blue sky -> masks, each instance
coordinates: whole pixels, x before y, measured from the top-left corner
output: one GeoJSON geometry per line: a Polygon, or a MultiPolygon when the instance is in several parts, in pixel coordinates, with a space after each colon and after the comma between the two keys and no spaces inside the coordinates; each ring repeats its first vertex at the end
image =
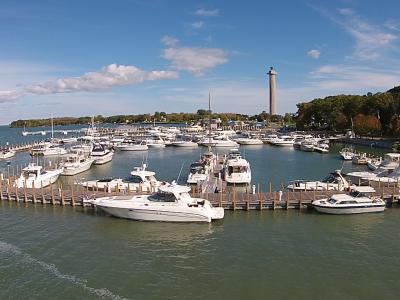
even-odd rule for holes
{"type": "Polygon", "coordinates": [[[268,86],[266,74],[270,65],[278,71],[278,113],[296,112],[296,103],[327,95],[384,91],[400,83],[400,30],[400,1],[339,0],[335,1],[300,0],[264,1],[176,1],[127,0],[109,1],[96,0],[34,1],[2,0],[0,6],[0,124],[5,124],[15,119],[57,116],[70,116],[151,113],[155,111],[176,112],[188,112],[207,107],[209,90],[211,92],[213,110],[219,112],[257,113],[268,109],[268,86]]]}

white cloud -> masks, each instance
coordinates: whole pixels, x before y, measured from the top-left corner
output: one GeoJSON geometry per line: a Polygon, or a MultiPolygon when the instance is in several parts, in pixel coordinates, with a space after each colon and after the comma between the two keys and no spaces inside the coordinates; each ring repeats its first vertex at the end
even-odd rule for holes
{"type": "Polygon", "coordinates": [[[170,48],[164,49],[162,57],[170,61],[171,61],[171,68],[181,71],[187,71],[197,76],[203,75],[206,71],[224,63],[228,62],[228,54],[224,50],[216,48],[178,47],[180,48],[170,48]]]}
{"type": "Polygon", "coordinates": [[[314,59],[318,59],[320,58],[320,54],[321,54],[319,50],[313,49],[309,51],[308,50],[307,55],[314,59]]]}
{"type": "Polygon", "coordinates": [[[200,29],[204,26],[204,22],[202,21],[197,21],[199,22],[195,22],[190,25],[195,29],[200,29]]]}
{"type": "Polygon", "coordinates": [[[33,84],[26,86],[20,91],[0,91],[0,101],[14,100],[26,94],[30,94],[43,95],[61,93],[68,93],[86,91],[97,91],[111,88],[115,86],[127,86],[139,84],[148,81],[167,79],[174,79],[178,78],[178,73],[173,71],[145,71],[133,66],[128,66],[112,64],[105,67],[100,71],[96,72],[89,72],[80,77],[70,77],[33,84]]]}
{"type": "Polygon", "coordinates": [[[21,97],[23,95],[19,92],[14,90],[9,90],[11,91],[0,91],[0,103],[12,101],[17,99],[21,97]]]}
{"type": "MultiPolygon", "coordinates": [[[[309,6],[339,25],[349,33],[355,39],[355,45],[352,57],[361,60],[376,60],[386,54],[387,50],[392,49],[395,40],[398,39],[398,36],[387,31],[388,24],[377,25],[367,21],[359,16],[356,12],[348,8],[342,8],[337,10],[337,13],[318,7],[309,4],[309,6]]],[[[393,23],[389,22],[389,26],[393,27],[393,23]]]]}
{"type": "Polygon", "coordinates": [[[164,45],[169,46],[175,46],[178,42],[178,40],[177,39],[170,36],[165,35],[167,36],[162,37],[161,41],[164,45]]]}
{"type": "Polygon", "coordinates": [[[384,24],[385,27],[391,30],[396,31],[400,31],[400,21],[392,19],[388,19],[390,20],[387,20],[384,24]]]}
{"type": "Polygon", "coordinates": [[[209,10],[205,9],[199,9],[195,11],[195,14],[199,16],[210,17],[218,16],[219,14],[219,10],[217,9],[213,9],[209,10]]]}

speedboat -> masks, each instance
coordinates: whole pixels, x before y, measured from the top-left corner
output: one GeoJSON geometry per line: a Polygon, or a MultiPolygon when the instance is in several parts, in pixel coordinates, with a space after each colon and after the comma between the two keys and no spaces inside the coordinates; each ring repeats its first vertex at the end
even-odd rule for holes
{"type": "Polygon", "coordinates": [[[375,193],[375,189],[367,186],[361,187],[353,187],[351,191],[346,194],[334,194],[329,198],[318,200],[313,201],[312,204],[313,206],[318,212],[330,214],[356,214],[361,213],[382,212],[385,210],[386,204],[380,197],[373,196],[370,194],[375,193]]]}
{"type": "Polygon", "coordinates": [[[314,150],[314,143],[315,142],[306,140],[302,142],[301,142],[300,146],[300,150],[307,152],[313,152],[314,150]]]}
{"type": "Polygon", "coordinates": [[[276,146],[293,146],[294,142],[294,139],[290,136],[281,136],[281,137],[274,140],[271,143],[276,146]]]}
{"type": "Polygon", "coordinates": [[[216,142],[214,146],[215,147],[217,148],[222,147],[226,148],[227,147],[231,148],[238,147],[239,145],[239,144],[232,140],[231,141],[228,137],[221,139],[216,140],[218,139],[213,140],[216,142]]]}
{"type": "Polygon", "coordinates": [[[263,143],[264,142],[260,139],[255,137],[253,137],[249,134],[246,135],[242,137],[240,137],[235,140],[238,144],[243,145],[262,145],[263,143]]]}
{"type": "Polygon", "coordinates": [[[144,141],[140,141],[142,142],[138,142],[126,144],[122,147],[118,148],[122,151],[147,151],[149,148],[144,141]]]}
{"type": "Polygon", "coordinates": [[[262,139],[262,140],[264,144],[273,144],[273,143],[277,138],[278,140],[278,136],[275,134],[270,134],[266,136],[262,139]]]}
{"type": "Polygon", "coordinates": [[[198,144],[190,140],[184,140],[180,141],[175,141],[171,143],[171,146],[180,147],[190,147],[188,148],[198,147],[198,144]]]}
{"type": "Polygon", "coordinates": [[[7,159],[12,157],[15,156],[16,152],[12,150],[8,149],[1,149],[0,152],[0,159],[7,159]]]}
{"type": "Polygon", "coordinates": [[[358,153],[360,154],[355,154],[352,159],[352,163],[358,165],[367,165],[369,159],[368,158],[366,153],[358,153]]]}
{"type": "Polygon", "coordinates": [[[179,222],[206,222],[210,223],[213,220],[222,219],[224,216],[224,211],[222,207],[213,207],[208,200],[197,198],[192,198],[189,193],[191,189],[190,187],[178,185],[173,183],[159,186],[158,191],[150,195],[119,196],[105,197],[100,198],[90,201],[95,206],[116,217],[135,220],[148,221],[179,222]]]}
{"type": "Polygon", "coordinates": [[[63,155],[67,153],[66,149],[58,145],[53,144],[50,142],[46,142],[38,146],[31,148],[30,153],[31,156],[52,156],[63,155]]]}
{"type": "Polygon", "coordinates": [[[187,179],[187,183],[190,184],[197,184],[200,182],[208,180],[209,176],[209,172],[208,167],[205,163],[197,162],[194,163],[190,165],[190,172],[187,179]]]}
{"type": "Polygon", "coordinates": [[[155,135],[150,138],[145,140],[146,143],[149,148],[164,148],[166,145],[166,141],[164,141],[159,135],[155,135]]]}
{"type": "Polygon", "coordinates": [[[352,160],[355,155],[355,152],[353,148],[344,148],[340,151],[339,152],[340,156],[342,159],[347,161],[352,160]]]}
{"type": "Polygon", "coordinates": [[[251,172],[250,163],[246,159],[242,158],[238,150],[233,150],[229,155],[225,163],[224,170],[224,178],[227,183],[236,184],[249,184],[251,181],[251,172]]]}
{"type": "Polygon", "coordinates": [[[61,169],[48,170],[44,170],[42,166],[41,166],[32,163],[23,169],[21,174],[19,178],[15,180],[14,186],[18,188],[24,188],[22,187],[31,188],[39,188],[48,186],[56,182],[63,170],[61,169]]]}
{"type": "Polygon", "coordinates": [[[79,152],[71,152],[66,158],[60,165],[60,166],[63,170],[62,174],[60,175],[68,176],[72,176],[83,172],[89,170],[94,161],[94,159],[90,158],[79,152]]]}
{"type": "Polygon", "coordinates": [[[103,190],[114,191],[117,189],[121,190],[140,191],[151,191],[156,189],[162,183],[155,178],[155,172],[150,171],[146,170],[147,165],[145,163],[140,167],[135,167],[133,171],[130,174],[130,176],[124,179],[118,178],[114,179],[112,178],[108,178],[96,180],[92,180],[80,182],[78,184],[88,189],[95,190],[103,190]]]}
{"type": "Polygon", "coordinates": [[[371,176],[366,178],[362,178],[362,181],[365,181],[369,183],[367,184],[373,187],[400,187],[400,166],[394,170],[387,175],[375,176],[371,176]]]}
{"type": "Polygon", "coordinates": [[[325,142],[322,142],[318,143],[318,144],[314,146],[314,151],[324,154],[329,153],[329,144],[325,142]]]}
{"type": "Polygon", "coordinates": [[[97,143],[99,144],[94,144],[90,155],[94,160],[93,164],[95,165],[99,165],[104,164],[111,161],[113,158],[114,152],[104,145],[97,143]]]}
{"type": "Polygon", "coordinates": [[[342,175],[340,170],[335,170],[335,171],[330,173],[330,174],[320,181],[315,181],[297,180],[289,184],[287,187],[288,190],[301,191],[324,191],[329,190],[338,191],[342,191],[350,187],[350,185],[346,179],[342,175]]]}

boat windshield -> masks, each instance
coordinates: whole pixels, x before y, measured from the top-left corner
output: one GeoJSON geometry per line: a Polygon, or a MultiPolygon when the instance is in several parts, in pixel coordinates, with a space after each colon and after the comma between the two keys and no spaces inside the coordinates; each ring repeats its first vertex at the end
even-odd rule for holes
{"type": "Polygon", "coordinates": [[[337,201],[334,199],[331,198],[327,201],[331,204],[335,204],[337,201]]]}
{"type": "Polygon", "coordinates": [[[359,197],[363,195],[359,192],[354,190],[350,192],[350,196],[356,198],[354,197],[359,197]]]}
{"type": "Polygon", "coordinates": [[[152,175],[150,176],[145,176],[146,180],[152,182],[153,182],[157,181],[155,177],[152,175]]]}
{"type": "Polygon", "coordinates": [[[141,177],[136,175],[132,175],[128,177],[123,180],[124,183],[143,183],[143,181],[141,177]]]}
{"type": "Polygon", "coordinates": [[[160,191],[148,197],[148,200],[156,202],[175,202],[176,200],[176,198],[174,194],[172,193],[164,192],[160,191]]]}
{"type": "Polygon", "coordinates": [[[245,166],[229,166],[228,171],[229,175],[233,173],[246,173],[247,171],[247,167],[245,166]]]}

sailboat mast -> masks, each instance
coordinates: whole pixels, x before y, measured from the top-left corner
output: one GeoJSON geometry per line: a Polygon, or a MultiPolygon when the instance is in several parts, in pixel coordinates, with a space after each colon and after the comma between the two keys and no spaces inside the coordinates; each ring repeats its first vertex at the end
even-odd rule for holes
{"type": "Polygon", "coordinates": [[[52,141],[54,137],[54,126],[53,117],[51,117],[51,137],[52,141]]]}
{"type": "Polygon", "coordinates": [[[211,107],[210,92],[209,93],[209,107],[208,111],[209,115],[209,139],[208,148],[208,152],[211,152],[211,107]]]}

